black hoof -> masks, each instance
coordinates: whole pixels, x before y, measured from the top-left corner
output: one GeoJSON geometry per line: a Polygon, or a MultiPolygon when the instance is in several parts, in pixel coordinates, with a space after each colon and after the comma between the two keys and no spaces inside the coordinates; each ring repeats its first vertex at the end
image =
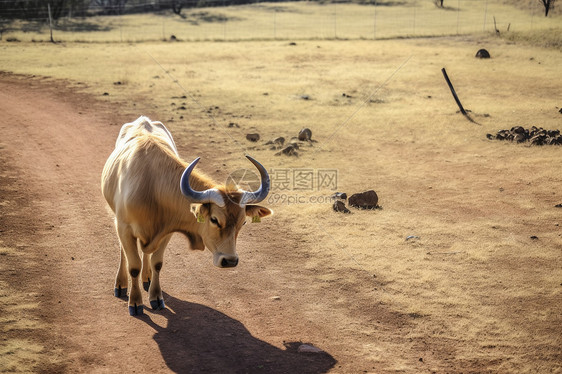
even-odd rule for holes
{"type": "Polygon", "coordinates": [[[118,298],[126,298],[127,296],[127,288],[123,288],[119,287],[114,289],[114,296],[118,298]]]}
{"type": "Polygon", "coordinates": [[[160,310],[165,309],[165,304],[163,299],[156,299],[158,300],[154,300],[150,301],[151,306],[153,310],[160,310]]]}
{"type": "Polygon", "coordinates": [[[143,282],[143,289],[148,292],[150,285],[151,284],[150,279],[146,282],[143,282]]]}
{"type": "Polygon", "coordinates": [[[144,314],[143,311],[143,305],[137,306],[135,303],[135,306],[129,306],[129,312],[130,316],[139,316],[144,314]]]}

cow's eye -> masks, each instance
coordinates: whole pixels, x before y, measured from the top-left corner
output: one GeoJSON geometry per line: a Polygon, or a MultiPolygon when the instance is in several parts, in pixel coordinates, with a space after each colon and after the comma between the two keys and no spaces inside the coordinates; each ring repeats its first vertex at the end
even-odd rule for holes
{"type": "Polygon", "coordinates": [[[215,217],[211,217],[210,220],[210,222],[214,224],[215,225],[220,228],[220,226],[217,219],[215,217]]]}

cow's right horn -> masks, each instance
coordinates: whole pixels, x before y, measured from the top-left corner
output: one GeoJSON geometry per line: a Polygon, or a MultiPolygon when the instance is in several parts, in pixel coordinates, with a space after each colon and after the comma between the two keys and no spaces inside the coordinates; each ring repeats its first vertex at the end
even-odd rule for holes
{"type": "Polygon", "coordinates": [[[246,156],[254,165],[258,170],[260,174],[261,179],[261,183],[259,188],[255,191],[244,191],[243,195],[241,199],[240,205],[244,205],[249,204],[258,203],[264,200],[267,196],[269,192],[270,186],[270,178],[265,167],[256,160],[250,156],[246,155],[246,156]]]}
{"type": "Polygon", "coordinates": [[[208,189],[204,191],[196,191],[191,188],[189,180],[192,172],[194,168],[199,161],[201,157],[197,157],[185,170],[181,178],[180,185],[181,190],[183,195],[195,203],[214,203],[220,207],[224,207],[225,203],[223,197],[218,189],[214,188],[208,189]]]}

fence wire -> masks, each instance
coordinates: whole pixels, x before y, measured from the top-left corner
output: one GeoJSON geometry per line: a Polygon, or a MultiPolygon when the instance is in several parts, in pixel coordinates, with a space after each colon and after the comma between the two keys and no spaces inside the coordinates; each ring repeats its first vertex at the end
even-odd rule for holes
{"type": "MultiPolygon", "coordinates": [[[[507,6],[502,0],[444,0],[443,6],[430,0],[406,0],[396,1],[372,0],[370,4],[301,2],[272,3],[268,2],[234,6],[219,6],[183,9],[179,15],[170,11],[130,14],[118,16],[62,17],[53,24],[54,40],[65,42],[136,42],[162,40],[177,40],[194,41],[207,40],[346,39],[376,39],[470,34],[477,32],[525,31],[557,24],[560,18],[543,18],[539,6],[533,11],[526,11],[507,6]]],[[[0,14],[0,28],[4,39],[11,39],[42,41],[47,39],[50,33],[48,18],[38,18],[24,21],[3,19],[0,14]]]]}

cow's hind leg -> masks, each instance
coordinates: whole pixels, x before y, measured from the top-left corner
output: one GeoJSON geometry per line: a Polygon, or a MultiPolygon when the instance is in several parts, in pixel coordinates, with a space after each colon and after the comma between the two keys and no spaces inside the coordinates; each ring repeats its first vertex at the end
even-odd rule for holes
{"type": "Polygon", "coordinates": [[[127,296],[128,281],[127,270],[127,262],[123,247],[120,243],[120,261],[118,271],[116,277],[115,283],[114,292],[115,297],[122,298],[126,298],[127,296]]]}
{"type": "Polygon", "coordinates": [[[168,244],[170,240],[171,236],[168,236],[162,240],[157,250],[151,255],[150,260],[150,265],[152,272],[153,277],[150,285],[149,292],[149,298],[151,306],[154,310],[161,309],[165,308],[162,292],[160,284],[160,273],[162,268],[165,249],[168,244]]]}
{"type": "Polygon", "coordinates": [[[137,239],[132,234],[128,225],[124,224],[118,224],[118,232],[127,260],[127,269],[131,279],[131,286],[128,303],[130,315],[143,315],[143,310],[142,295],[140,290],[139,279],[142,265],[137,246],[137,239]]]}
{"type": "Polygon", "coordinates": [[[151,255],[149,254],[143,253],[142,266],[142,272],[143,290],[148,291],[151,283],[152,273],[150,262],[151,255]]]}

